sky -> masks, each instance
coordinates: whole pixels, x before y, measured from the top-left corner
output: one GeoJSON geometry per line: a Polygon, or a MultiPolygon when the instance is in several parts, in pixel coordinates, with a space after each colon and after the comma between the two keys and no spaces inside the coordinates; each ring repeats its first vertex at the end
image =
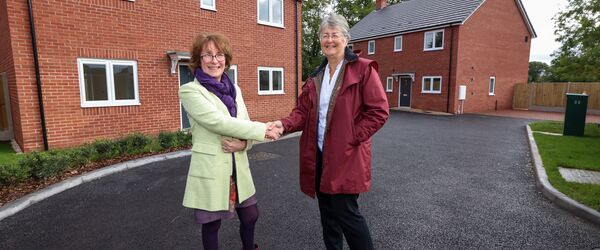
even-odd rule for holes
{"type": "Polygon", "coordinates": [[[568,0],[521,0],[538,37],[531,40],[531,44],[530,61],[540,61],[549,64],[552,59],[551,54],[560,47],[561,44],[555,41],[556,36],[554,34],[554,20],[552,19],[560,10],[564,10],[568,4],[568,0]]]}

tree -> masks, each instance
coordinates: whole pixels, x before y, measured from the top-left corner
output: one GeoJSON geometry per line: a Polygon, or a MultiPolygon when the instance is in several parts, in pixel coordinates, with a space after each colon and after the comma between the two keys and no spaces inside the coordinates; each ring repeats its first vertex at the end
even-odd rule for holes
{"type": "Polygon", "coordinates": [[[543,82],[548,80],[549,78],[550,70],[550,66],[543,62],[532,61],[534,62],[529,62],[529,73],[528,82],[543,82]]]}
{"type": "Polygon", "coordinates": [[[321,51],[318,31],[322,18],[326,13],[326,8],[330,5],[331,1],[329,0],[305,0],[302,5],[302,47],[302,79],[305,80],[315,69],[321,62],[321,51]]]}
{"type": "Polygon", "coordinates": [[[555,40],[562,43],[562,45],[557,52],[552,53],[555,58],[552,62],[551,71],[557,81],[570,81],[585,82],[600,81],[600,1],[596,0],[568,0],[569,4],[567,8],[559,13],[555,20],[556,29],[555,34],[559,37],[555,40]]]}
{"type": "MultiPolygon", "coordinates": [[[[345,17],[348,21],[350,27],[354,26],[357,23],[363,18],[374,10],[375,10],[375,0],[336,0],[334,4],[334,8],[335,12],[345,17]]],[[[388,6],[407,0],[388,0],[388,6]]]]}

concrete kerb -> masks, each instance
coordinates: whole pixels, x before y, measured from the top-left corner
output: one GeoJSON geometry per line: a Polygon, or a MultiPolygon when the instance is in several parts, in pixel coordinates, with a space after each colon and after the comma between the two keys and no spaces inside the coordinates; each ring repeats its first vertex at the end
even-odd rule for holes
{"type": "MultiPolygon", "coordinates": [[[[74,187],[103,177],[112,174],[142,166],[155,162],[183,157],[191,155],[191,150],[184,150],[137,159],[116,164],[109,166],[78,176],[73,177],[32,193],[13,201],[7,203],[0,208],[0,221],[40,201],[74,187]]],[[[278,140],[283,140],[299,136],[302,132],[297,132],[284,136],[278,140]]],[[[257,142],[256,144],[266,143],[271,141],[257,142]]]]}
{"type": "Polygon", "coordinates": [[[536,183],[538,188],[542,193],[545,196],[551,201],[560,207],[580,217],[588,220],[600,226],[600,212],[590,208],[568,197],[554,188],[549,181],[540,155],[531,129],[529,125],[526,126],[531,154],[533,161],[534,173],[536,177],[536,183]]]}

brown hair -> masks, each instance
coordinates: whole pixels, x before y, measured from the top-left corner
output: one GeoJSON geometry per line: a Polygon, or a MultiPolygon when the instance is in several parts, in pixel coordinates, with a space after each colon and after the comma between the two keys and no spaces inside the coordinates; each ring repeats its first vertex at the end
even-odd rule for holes
{"type": "Polygon", "coordinates": [[[217,49],[225,55],[225,72],[230,68],[232,57],[232,52],[230,43],[227,37],[222,34],[218,33],[207,33],[205,34],[201,34],[196,37],[193,42],[191,50],[191,55],[189,68],[194,72],[196,68],[201,66],[202,57],[201,57],[203,48],[210,42],[212,41],[217,49]]]}

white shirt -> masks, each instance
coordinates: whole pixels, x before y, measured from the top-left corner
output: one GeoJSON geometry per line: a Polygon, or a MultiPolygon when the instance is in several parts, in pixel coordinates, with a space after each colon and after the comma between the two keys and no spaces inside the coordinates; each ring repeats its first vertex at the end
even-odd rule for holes
{"type": "Polygon", "coordinates": [[[326,127],[326,122],[329,105],[332,93],[340,71],[343,61],[343,59],[336,67],[333,76],[330,76],[330,66],[331,65],[327,64],[323,78],[320,91],[319,104],[318,129],[318,146],[321,151],[323,150],[324,135],[326,127]]]}

